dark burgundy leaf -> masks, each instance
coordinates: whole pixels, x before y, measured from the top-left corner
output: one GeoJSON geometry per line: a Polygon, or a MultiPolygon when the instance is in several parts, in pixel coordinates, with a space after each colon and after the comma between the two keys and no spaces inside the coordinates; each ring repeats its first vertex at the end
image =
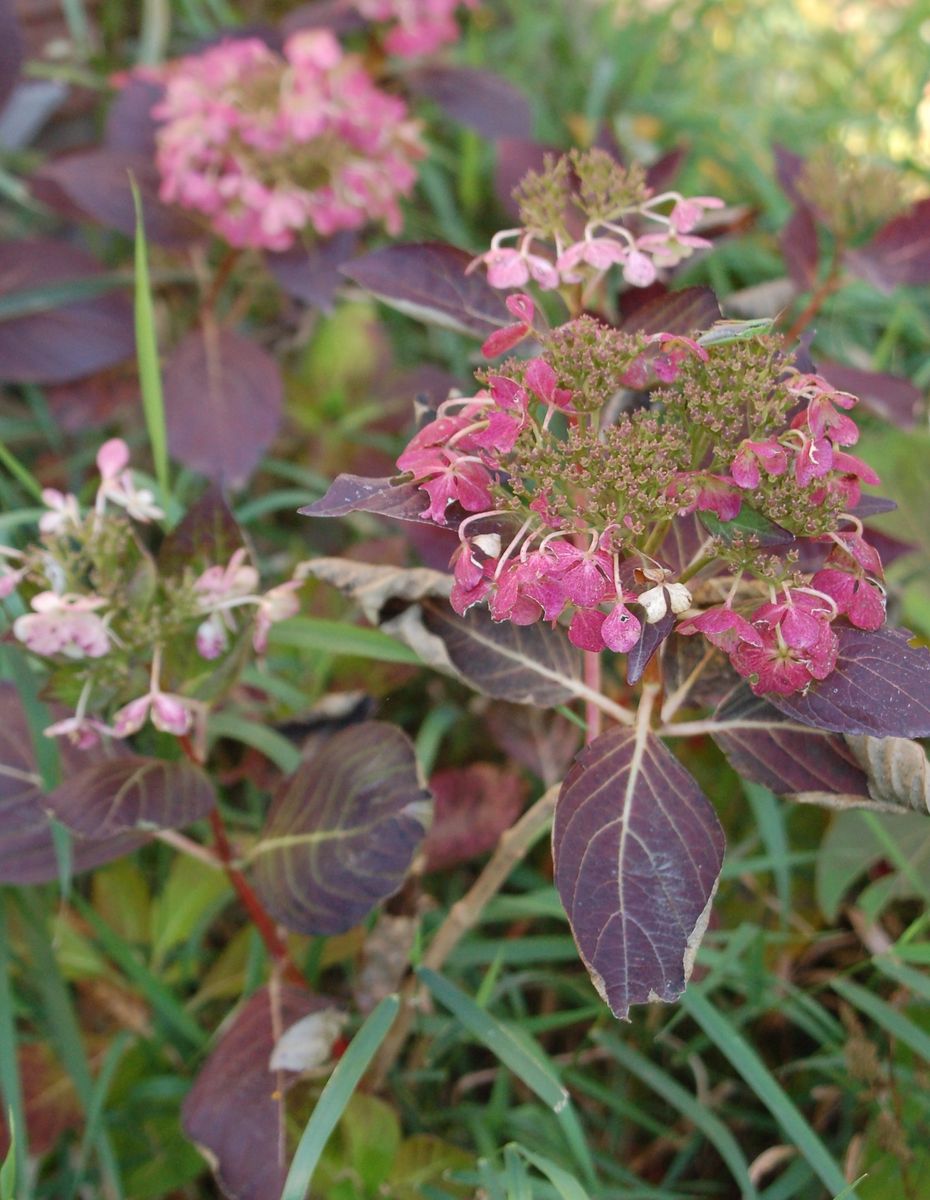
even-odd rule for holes
{"type": "Polygon", "coordinates": [[[839,654],[836,668],[824,681],[812,683],[805,693],[787,696],[769,695],[765,698],[780,711],[804,724],[833,732],[910,738],[930,736],[930,654],[925,647],[913,648],[909,645],[910,634],[905,630],[885,628],[870,632],[847,627],[836,629],[839,639],[839,654]]]}
{"type": "Polygon", "coordinates": [[[809,291],[816,281],[819,251],[816,226],[810,209],[806,204],[796,208],[792,216],[781,232],[779,239],[782,252],[791,280],[799,291],[809,291]]]}
{"type": "Polygon", "coordinates": [[[276,360],[255,342],[228,329],[212,329],[189,333],[170,354],[164,372],[165,407],[169,449],[176,460],[226,488],[244,485],[279,430],[283,407],[283,382],[276,360]]]}
{"type": "Polygon", "coordinates": [[[520,138],[502,137],[496,142],[496,161],[494,181],[495,193],[503,210],[515,218],[519,218],[519,208],[513,197],[514,192],[526,174],[531,171],[539,173],[544,169],[546,155],[558,156],[561,152],[557,147],[520,138]]]}
{"type": "Polygon", "coordinates": [[[629,332],[642,332],[647,334],[669,332],[686,335],[709,328],[714,322],[720,320],[722,315],[716,298],[710,287],[696,286],[676,292],[668,292],[649,301],[624,317],[619,327],[629,332]]]}
{"type": "Polygon", "coordinates": [[[0,243],[0,293],[6,298],[16,297],[26,307],[35,296],[34,312],[0,321],[0,379],[12,382],[59,383],[84,377],[133,355],[135,346],[132,309],[125,296],[113,292],[57,304],[57,289],[67,292],[67,285],[104,282],[105,272],[89,254],[67,243],[50,239],[33,239],[0,243]]]}
{"type": "Polygon", "coordinates": [[[225,565],[236,551],[245,545],[243,533],[220,489],[211,484],[199,499],[192,505],[179,523],[166,536],[159,549],[158,562],[160,571],[167,575],[181,574],[185,566],[198,573],[211,565],[225,565]]]}
{"type": "MultiPolygon", "coordinates": [[[[0,882],[20,885],[50,882],[58,879],[59,869],[43,792],[39,782],[29,726],[15,687],[4,682],[0,684],[0,882]]],[[[138,847],[143,839],[138,836],[121,835],[97,840],[74,837],[71,848],[73,869],[79,873],[123,855],[138,847]]],[[[104,761],[100,749],[80,751],[63,740],[59,743],[63,778],[104,761]]],[[[63,717],[65,712],[55,712],[52,716],[63,717]]]]}
{"type": "Polygon", "coordinates": [[[881,290],[888,292],[901,285],[920,285],[930,282],[930,197],[917,202],[910,210],[894,218],[881,228],[868,244],[846,253],[846,265],[862,278],[881,290]]]}
{"type": "Polygon", "coordinates": [[[541,624],[520,627],[509,622],[495,623],[485,609],[475,607],[461,618],[445,602],[428,600],[422,602],[423,624],[429,633],[441,639],[451,664],[466,681],[485,695],[517,703],[549,707],[566,702],[574,696],[579,678],[579,654],[570,644],[563,630],[553,630],[541,624]]]}
{"type": "Polygon", "coordinates": [[[805,166],[805,159],[779,144],[774,144],[773,149],[777,177],[782,189],[795,206],[800,206],[806,203],[805,199],[798,190],[797,185],[805,166]]]}
{"type": "Polygon", "coordinates": [[[293,985],[281,984],[273,992],[266,986],[253,995],[225,1028],[184,1101],[181,1115],[184,1132],[201,1150],[212,1165],[224,1194],[232,1200],[268,1200],[281,1195],[287,1172],[283,1090],[298,1077],[293,1072],[273,1072],[268,1064],[280,1034],[303,1018],[330,1005],[328,1001],[293,985]]]}
{"type": "Polygon", "coordinates": [[[664,641],[671,633],[675,625],[675,615],[669,611],[659,622],[644,624],[639,641],[627,654],[626,682],[632,686],[640,680],[646,667],[655,655],[664,641]]]}
{"type": "Polygon", "coordinates": [[[524,779],[512,769],[481,762],[464,767],[441,770],[431,775],[430,786],[436,800],[433,821],[422,847],[427,872],[444,870],[493,849],[502,833],[511,826],[520,814],[528,790],[524,779]]]}
{"type": "Polygon", "coordinates": [[[67,432],[78,433],[108,425],[131,412],[135,412],[139,402],[139,381],[135,363],[124,363],[82,379],[45,387],[45,395],[50,412],[59,426],[67,432]]]}
{"type": "Polygon", "coordinates": [[[109,762],[93,764],[68,774],[62,783],[45,797],[44,803],[49,812],[73,832],[83,837],[99,839],[125,833],[182,827],[202,818],[215,806],[216,798],[211,781],[200,768],[185,760],[171,761],[126,754],[109,762]]]}
{"type": "Polygon", "coordinates": [[[280,22],[281,33],[286,37],[295,32],[307,29],[327,28],[340,37],[356,32],[365,27],[366,21],[354,7],[346,4],[344,0],[312,0],[289,11],[280,22]]]}
{"type": "Polygon", "coordinates": [[[868,782],[855,757],[841,736],[814,729],[782,714],[763,698],[754,696],[746,684],[742,681],[722,702],[714,716],[723,728],[711,734],[737,772],[781,795],[799,792],[821,792],[868,796],[868,782]]]}
{"type": "Polygon", "coordinates": [[[869,371],[850,367],[830,360],[818,360],[818,370],[833,386],[857,395],[866,407],[885,419],[905,429],[914,428],[923,405],[923,394],[909,379],[889,373],[869,371]]]}
{"type": "Polygon", "coordinates": [[[688,691],[688,704],[701,707],[712,707],[720,703],[733,688],[739,679],[723,652],[714,649],[701,637],[676,635],[667,642],[662,664],[663,676],[666,689],[670,692],[684,686],[686,682],[691,681],[688,691]],[[693,673],[700,667],[698,675],[692,679],[693,673]]]}
{"type": "Polygon", "coordinates": [[[481,270],[466,274],[473,257],[466,251],[440,242],[429,242],[387,246],[355,259],[343,269],[343,274],[390,306],[416,319],[485,338],[494,328],[512,323],[513,319],[506,309],[502,293],[491,287],[481,270]]]}
{"type": "MultiPolygon", "coordinates": [[[[897,503],[889,498],[873,495],[863,495],[858,503],[852,511],[855,516],[864,519],[894,511],[898,508],[897,503]]],[[[879,531],[869,530],[869,541],[879,531]]]]}
{"type": "Polygon", "coordinates": [[[508,756],[538,777],[547,788],[563,778],[581,740],[581,730],[559,712],[549,712],[533,707],[499,702],[492,705],[485,713],[485,726],[492,739],[508,756]]]}
{"type": "Polygon", "coordinates": [[[287,252],[267,254],[265,260],[269,270],[285,293],[305,304],[317,307],[327,313],[332,311],[336,292],[345,280],[340,269],[352,259],[358,239],[353,232],[345,231],[310,247],[298,246],[287,252]]]}
{"type": "Polygon", "coordinates": [[[723,858],[724,835],[713,809],[695,781],[655,736],[646,730],[615,729],[599,737],[581,752],[563,785],[556,808],[553,832],[555,881],[581,956],[597,989],[617,1017],[626,1019],[631,1005],[656,1000],[673,1001],[684,991],[707,921],[723,858]]]}
{"type": "Polygon", "coordinates": [[[405,734],[393,725],[371,721],[347,728],[331,737],[317,754],[284,783],[274,802],[260,839],[250,854],[256,890],[272,915],[289,928],[302,933],[331,935],[349,930],[402,885],[431,821],[431,794],[421,785],[413,748],[405,734]]]}
{"type": "Polygon", "coordinates": [[[24,55],[24,42],[17,17],[15,0],[0,0],[0,109],[4,105],[15,87],[20,74],[24,55]]]}
{"type": "Polygon", "coordinates": [[[154,159],[156,148],[155,132],[157,124],[151,114],[151,110],[164,94],[164,86],[158,82],[132,77],[120,88],[108,111],[104,136],[104,145],[114,151],[147,156],[150,160],[154,159]]]}
{"type": "Polygon", "coordinates": [[[696,559],[701,549],[709,544],[709,534],[700,521],[697,513],[691,513],[673,520],[657,555],[662,563],[678,575],[696,559]]]}
{"type": "Polygon", "coordinates": [[[153,161],[148,154],[101,148],[69,155],[47,164],[39,171],[39,179],[53,183],[81,212],[106,228],[114,229],[128,237],[133,237],[135,230],[135,212],[130,180],[134,178],[139,188],[147,240],[161,245],[179,246],[203,236],[203,230],[181,210],[163,205],[158,198],[158,175],[153,161]]]}
{"type": "MultiPolygon", "coordinates": [[[[40,1157],[53,1149],[61,1135],[68,1130],[80,1130],[85,1123],[85,1114],[71,1078],[64,1069],[51,1046],[41,1042],[21,1043],[17,1054],[19,1075],[23,1093],[25,1120],[30,1153],[40,1157]]],[[[0,1115],[0,1157],[5,1158],[10,1148],[9,1132],[5,1121],[0,1115]]]]}
{"type": "Polygon", "coordinates": [[[405,75],[405,81],[413,94],[431,100],[451,118],[491,140],[503,138],[528,139],[532,132],[532,113],[528,99],[519,89],[491,71],[478,68],[441,64],[414,69],[405,75]]]}
{"type": "MultiPolygon", "coordinates": [[[[431,520],[422,518],[422,514],[428,505],[427,499],[416,482],[398,483],[394,481],[399,477],[372,478],[343,474],[336,479],[321,499],[299,510],[302,515],[321,517],[339,517],[355,511],[370,512],[397,519],[435,525],[431,520]]],[[[459,522],[451,517],[448,528],[454,529],[459,522]]]]}
{"type": "Polygon", "coordinates": [[[677,146],[664,154],[646,169],[646,183],[654,195],[669,189],[677,175],[687,152],[686,148],[682,146],[677,146]]]}

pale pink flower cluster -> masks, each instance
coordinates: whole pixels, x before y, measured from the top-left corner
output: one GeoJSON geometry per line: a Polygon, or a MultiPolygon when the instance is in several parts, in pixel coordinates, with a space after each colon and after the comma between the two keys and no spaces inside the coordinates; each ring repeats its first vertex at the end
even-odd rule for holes
{"type": "Polygon", "coordinates": [[[161,177],[161,199],[203,213],[217,234],[234,246],[286,251],[304,229],[311,228],[323,237],[379,220],[395,235],[403,225],[398,198],[410,194],[416,179],[415,162],[425,154],[417,122],[409,118],[405,102],[377,87],[357,56],[345,55],[338,41],[326,30],[297,32],[286,42],[282,58],[259,39],[232,40],[167,65],[165,96],[152,113],[161,124],[157,132],[157,162],[161,177]]]}
{"type": "Polygon", "coordinates": [[[201,609],[210,615],[197,627],[196,642],[198,651],[203,658],[211,661],[224,653],[228,646],[229,634],[238,630],[232,610],[248,605],[255,606],[255,622],[252,635],[253,650],[260,654],[266,651],[269,631],[274,623],[295,615],[299,610],[299,602],[295,594],[301,585],[299,581],[292,579],[262,594],[256,592],[259,580],[258,572],[245,562],[245,549],[238,549],[226,567],[214,566],[204,571],[194,584],[201,609]]]}
{"type": "Polygon", "coordinates": [[[543,290],[552,290],[564,285],[583,284],[590,290],[611,267],[619,265],[624,280],[632,287],[647,287],[657,280],[661,270],[675,266],[698,249],[711,247],[711,242],[692,232],[708,210],[723,207],[723,200],[710,196],[686,198],[675,192],[667,192],[620,211],[614,219],[589,219],[579,240],[566,244],[557,234],[551,243],[534,229],[521,227],[503,230],[493,236],[490,249],[473,261],[470,270],[480,264],[486,266],[489,284],[501,289],[523,287],[532,280],[543,290]],[[653,223],[635,232],[628,226],[645,221],[653,223]]]}
{"type": "Polygon", "coordinates": [[[389,53],[402,57],[414,57],[432,53],[442,46],[457,41],[459,37],[459,28],[455,19],[455,12],[460,7],[474,8],[478,0],[354,0],[354,6],[367,20],[393,23],[385,38],[385,48],[389,53]]]}

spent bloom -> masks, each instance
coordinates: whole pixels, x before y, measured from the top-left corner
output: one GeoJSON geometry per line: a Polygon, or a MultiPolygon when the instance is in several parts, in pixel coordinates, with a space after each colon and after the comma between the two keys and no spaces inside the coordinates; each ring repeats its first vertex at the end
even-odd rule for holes
{"type": "Polygon", "coordinates": [[[73,714],[61,716],[44,731],[51,737],[63,737],[79,748],[95,745],[101,737],[128,738],[149,723],[160,732],[202,739],[207,708],[203,698],[232,684],[249,643],[255,654],[264,654],[271,625],[298,612],[297,581],[292,579],[265,590],[243,546],[233,551],[224,563],[210,562],[216,552],[198,520],[165,537],[157,558],[145,546],[142,527],[163,516],[150,491],[136,485],[127,444],[116,437],[101,445],[96,461],[100,479],[92,505],[85,511],[77,498],[47,489],[37,544],[21,549],[0,547],[0,601],[18,591],[30,609],[13,619],[12,636],[46,663],[54,694],[79,696],[73,714]],[[219,660],[220,675],[210,681],[202,660],[219,660]]]}
{"type": "Polygon", "coordinates": [[[583,315],[554,330],[534,328],[534,308],[526,295],[509,297],[520,323],[501,333],[510,345],[531,334],[540,350],[532,359],[511,359],[479,375],[480,388],[470,397],[450,396],[410,442],[396,463],[424,495],[421,519],[458,529],[451,602],[458,614],[483,603],[494,621],[563,623],[572,644],[589,651],[640,652],[642,661],[672,632],[702,636],[727,654],[734,669],[759,693],[794,693],[829,675],[837,663],[839,626],[875,630],[885,620],[880,561],[852,510],[858,504],[862,484],[878,482],[872,470],[842,448],[856,442],[857,429],[846,413],[856,400],[818,376],[800,373],[776,338],[718,331],[699,336],[628,334],[583,315]],[[625,390],[653,387],[646,408],[624,404],[625,390]]]}
{"type": "Polygon", "coordinates": [[[596,149],[548,159],[542,173],[529,172],[516,192],[522,225],[495,233],[489,249],[471,264],[485,266],[490,285],[500,288],[523,287],[532,282],[545,291],[580,283],[586,296],[610,268],[616,266],[629,287],[647,287],[658,279],[660,271],[674,266],[698,249],[710,247],[711,242],[693,232],[708,211],[724,206],[722,200],[714,196],[685,197],[672,190],[653,195],[640,168],[625,169],[605,151],[596,149]]]}
{"type": "Polygon", "coordinates": [[[415,57],[432,53],[442,46],[458,41],[459,29],[455,19],[456,10],[460,7],[474,8],[478,0],[354,0],[354,6],[361,15],[372,21],[390,23],[384,42],[387,51],[400,57],[415,57]]]}
{"type": "Polygon", "coordinates": [[[159,123],[156,136],[161,199],[204,214],[216,233],[234,246],[286,251],[306,229],[325,237],[378,220],[396,235],[402,223],[398,199],[409,194],[416,180],[415,163],[424,153],[417,122],[409,118],[405,102],[377,87],[359,58],[344,53],[337,40],[325,29],[291,35],[280,56],[257,38],[228,41],[164,67],[165,95],[152,111],[159,123]]]}

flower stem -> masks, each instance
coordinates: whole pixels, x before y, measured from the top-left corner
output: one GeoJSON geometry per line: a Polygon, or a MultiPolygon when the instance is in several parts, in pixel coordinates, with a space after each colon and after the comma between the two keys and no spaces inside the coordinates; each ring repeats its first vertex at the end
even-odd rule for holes
{"type": "Polygon", "coordinates": [[[599,652],[591,651],[584,651],[584,681],[586,686],[592,694],[585,702],[586,733],[585,741],[588,745],[601,734],[601,709],[593,699],[593,695],[601,692],[601,656],[599,652]]]}

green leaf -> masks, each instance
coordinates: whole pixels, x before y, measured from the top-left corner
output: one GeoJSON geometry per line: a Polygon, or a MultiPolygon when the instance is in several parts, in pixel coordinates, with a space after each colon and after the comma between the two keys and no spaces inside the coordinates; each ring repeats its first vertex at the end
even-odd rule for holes
{"type": "Polygon", "coordinates": [[[358,1031],[324,1087],[301,1137],[284,1185],[281,1200],[305,1200],[319,1160],[328,1140],[346,1109],[359,1083],[396,1017],[400,1003],[397,996],[389,996],[380,1002],[358,1031]]]}
{"type": "Polygon", "coordinates": [[[270,647],[288,647],[321,651],[334,655],[354,656],[379,661],[422,665],[420,658],[414,651],[380,630],[354,626],[335,620],[301,616],[287,619],[274,625],[269,634],[270,647]]]}
{"type": "Polygon", "coordinates": [[[907,1046],[926,1062],[930,1064],[930,1035],[914,1024],[901,1012],[863,987],[847,979],[837,978],[830,982],[831,988],[860,1012],[871,1019],[893,1038],[907,1046]]]}
{"type": "Polygon", "coordinates": [[[229,738],[259,751],[285,775],[291,775],[300,764],[301,758],[299,749],[285,737],[272,728],[232,713],[223,712],[211,714],[208,725],[208,735],[212,738],[229,738]]]}
{"type": "Polygon", "coordinates": [[[419,968],[416,973],[437,1000],[450,1010],[470,1033],[483,1044],[531,1090],[557,1113],[561,1112],[568,1103],[568,1093],[539,1049],[529,1038],[518,1037],[513,1030],[476,1005],[472,999],[442,976],[427,968],[419,968]]]}
{"type": "Polygon", "coordinates": [[[139,376],[144,415],[163,507],[167,510],[170,498],[166,424],[154,309],[148,265],[148,257],[140,195],[133,179],[131,183],[136,214],[135,263],[135,291],[134,295],[135,323],[139,376]]]}
{"type": "Polygon", "coordinates": [[[18,1178],[22,1181],[20,1185],[20,1200],[28,1200],[32,1193],[29,1175],[25,1168],[28,1160],[27,1130],[21,1081],[19,1069],[18,1042],[10,974],[9,941],[7,932],[4,899],[0,891],[0,1092],[8,1119],[10,1134],[10,1148],[0,1176],[0,1195],[3,1200],[12,1200],[12,1190],[8,1198],[5,1188],[18,1178]]]}
{"type": "Polygon", "coordinates": [[[790,545],[797,540],[792,533],[755,510],[744,503],[735,519],[724,522],[712,512],[702,511],[697,514],[701,523],[708,532],[728,546],[737,540],[743,541],[751,537],[756,539],[760,547],[769,547],[790,545]]]}
{"type": "Polygon", "coordinates": [[[590,1200],[589,1195],[577,1180],[568,1172],[544,1156],[531,1151],[516,1143],[511,1143],[513,1149],[538,1170],[553,1184],[561,1200],[590,1200]]]}

